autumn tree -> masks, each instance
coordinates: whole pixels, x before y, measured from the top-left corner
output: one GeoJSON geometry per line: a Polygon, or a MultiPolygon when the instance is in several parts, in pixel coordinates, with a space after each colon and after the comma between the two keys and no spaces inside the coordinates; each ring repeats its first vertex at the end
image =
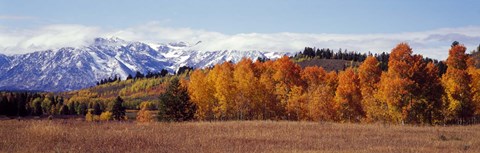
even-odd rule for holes
{"type": "Polygon", "coordinates": [[[282,58],[277,59],[274,63],[274,67],[275,71],[273,75],[273,79],[276,83],[275,88],[275,94],[277,95],[277,99],[279,99],[280,104],[284,109],[287,106],[291,89],[296,85],[302,85],[301,76],[300,78],[301,67],[297,64],[291,61],[287,56],[283,56],[282,58]]]}
{"type": "Polygon", "coordinates": [[[303,97],[305,97],[307,102],[305,108],[300,107],[306,111],[309,120],[320,121],[332,121],[336,116],[335,103],[334,101],[335,91],[337,87],[336,83],[337,81],[336,72],[331,72],[327,74],[325,70],[322,67],[314,66],[312,67],[305,67],[301,73],[301,77],[303,81],[306,85],[305,90],[303,97]]]}
{"type": "Polygon", "coordinates": [[[336,102],[336,107],[339,113],[339,118],[341,121],[354,122],[359,122],[362,117],[364,116],[364,112],[361,104],[362,98],[360,87],[360,81],[357,74],[355,74],[353,68],[348,68],[342,72],[338,76],[338,85],[335,98],[336,102]]]}
{"type": "Polygon", "coordinates": [[[49,97],[45,97],[42,102],[41,105],[42,108],[44,113],[49,114],[51,114],[51,111],[50,111],[53,105],[51,99],[49,97]]]}
{"type": "Polygon", "coordinates": [[[216,65],[213,69],[209,74],[209,76],[215,76],[212,81],[214,82],[214,96],[218,101],[214,105],[212,109],[216,119],[220,119],[221,120],[226,119],[232,117],[234,112],[233,107],[235,103],[236,89],[233,78],[234,64],[228,62],[224,62],[224,63],[216,65]]]}
{"type": "Polygon", "coordinates": [[[474,64],[468,67],[468,73],[470,74],[471,78],[471,82],[470,84],[472,96],[472,102],[475,106],[475,114],[476,116],[480,116],[480,69],[477,69],[474,64]]]}
{"type": "Polygon", "coordinates": [[[197,109],[195,115],[196,118],[200,120],[210,120],[214,118],[213,108],[217,100],[215,97],[215,89],[211,82],[207,79],[208,70],[202,70],[196,69],[198,70],[194,70],[190,76],[190,81],[188,85],[188,91],[190,98],[191,101],[195,104],[197,109]]]}
{"type": "Polygon", "coordinates": [[[88,108],[87,104],[86,104],[82,102],[81,102],[76,106],[75,110],[78,115],[83,115],[87,114],[88,110],[88,108]]]}
{"type": "Polygon", "coordinates": [[[154,120],[151,109],[155,108],[154,107],[154,103],[150,102],[142,102],[140,105],[140,110],[137,114],[136,120],[138,121],[136,122],[152,122],[154,120]]]}
{"type": "Polygon", "coordinates": [[[382,71],[380,68],[380,64],[377,59],[373,56],[368,56],[363,63],[359,66],[358,71],[358,75],[360,83],[360,89],[362,97],[362,105],[365,113],[366,121],[370,122],[375,121],[381,120],[382,116],[382,109],[384,109],[383,105],[374,96],[377,91],[382,71]]]}
{"type": "Polygon", "coordinates": [[[318,113],[322,113],[325,111],[317,109],[322,106],[319,102],[318,96],[321,94],[317,93],[313,93],[323,84],[325,84],[325,79],[326,73],[324,69],[320,67],[316,66],[310,66],[312,67],[307,67],[302,70],[301,75],[302,80],[306,83],[305,95],[307,103],[305,107],[307,107],[306,110],[307,115],[310,120],[314,118],[316,118],[313,120],[318,120],[318,118],[316,117],[318,113]]]}
{"type": "Polygon", "coordinates": [[[308,115],[308,105],[307,96],[308,95],[304,94],[303,87],[299,86],[293,86],[290,92],[288,98],[289,96],[288,102],[286,107],[287,113],[289,119],[298,120],[307,120],[309,116],[308,115]]]}
{"type": "Polygon", "coordinates": [[[438,76],[439,71],[437,67],[431,62],[425,62],[423,56],[419,55],[413,55],[412,58],[411,66],[410,70],[411,74],[410,78],[413,82],[411,85],[409,90],[412,94],[409,102],[407,105],[404,116],[406,121],[409,123],[426,123],[430,124],[437,123],[443,121],[442,112],[442,107],[443,103],[441,98],[443,94],[443,89],[440,80],[438,76]]]}
{"type": "MultiPolygon", "coordinates": [[[[309,115],[311,120],[318,121],[332,121],[336,120],[337,115],[337,111],[335,108],[335,94],[338,84],[338,78],[337,73],[333,71],[328,73],[324,72],[323,68],[318,68],[318,70],[314,70],[314,74],[318,74],[317,78],[323,81],[318,81],[319,85],[311,84],[308,85],[308,90],[307,94],[309,115]],[[324,77],[320,76],[324,75],[324,77]]],[[[303,73],[304,76],[308,74],[303,73]]]]}
{"type": "Polygon", "coordinates": [[[379,90],[376,95],[379,100],[383,103],[387,105],[387,112],[385,113],[391,121],[396,122],[401,122],[405,121],[407,112],[407,107],[410,102],[412,98],[412,94],[409,89],[413,82],[410,78],[411,74],[410,70],[412,61],[412,50],[408,44],[404,43],[399,43],[392,51],[389,58],[388,67],[388,72],[381,74],[381,80],[379,86],[379,90]]]}
{"type": "Polygon", "coordinates": [[[466,119],[472,117],[474,113],[474,104],[472,103],[472,99],[471,88],[470,83],[472,79],[470,75],[467,71],[467,59],[468,57],[465,53],[466,47],[462,45],[452,45],[452,47],[449,51],[449,55],[446,62],[448,67],[447,72],[443,75],[442,79],[442,83],[445,89],[446,96],[447,110],[446,114],[449,120],[452,120],[457,118],[462,119],[466,119]]]}
{"type": "Polygon", "coordinates": [[[251,60],[247,58],[243,58],[235,67],[234,74],[234,82],[236,89],[237,94],[235,102],[234,108],[236,112],[237,119],[243,120],[244,119],[251,119],[255,116],[254,111],[255,108],[259,108],[256,99],[256,94],[260,94],[256,91],[258,83],[257,78],[255,77],[253,64],[251,60]]]}
{"type": "Polygon", "coordinates": [[[43,99],[39,97],[37,98],[35,98],[32,102],[32,115],[39,116],[43,114],[42,108],[41,105],[43,99]]]}
{"type": "Polygon", "coordinates": [[[262,119],[278,119],[282,117],[285,113],[285,108],[282,106],[277,98],[276,91],[276,81],[272,77],[275,72],[274,65],[274,61],[269,61],[261,62],[257,61],[255,64],[255,70],[258,76],[258,80],[257,89],[262,93],[258,95],[259,103],[262,104],[261,109],[262,115],[263,113],[262,119]]]}
{"type": "Polygon", "coordinates": [[[478,69],[480,64],[480,52],[479,54],[480,49],[480,45],[479,45],[476,50],[475,50],[470,54],[468,59],[467,62],[467,71],[470,76],[471,76],[471,80],[470,85],[472,97],[472,102],[475,107],[475,116],[480,116],[480,69],[478,69]]]}

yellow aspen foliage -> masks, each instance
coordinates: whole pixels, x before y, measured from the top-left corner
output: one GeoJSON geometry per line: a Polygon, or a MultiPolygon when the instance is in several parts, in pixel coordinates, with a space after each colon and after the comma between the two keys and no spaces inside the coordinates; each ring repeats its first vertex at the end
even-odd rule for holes
{"type": "Polygon", "coordinates": [[[193,71],[190,77],[190,81],[188,87],[188,91],[191,101],[197,106],[197,110],[195,114],[195,118],[202,120],[208,120],[213,119],[214,115],[212,109],[215,103],[216,103],[216,99],[214,95],[215,92],[214,87],[207,79],[208,70],[205,70],[206,72],[205,71],[196,69],[198,70],[193,71]]]}
{"type": "Polygon", "coordinates": [[[85,120],[89,122],[94,121],[94,117],[92,113],[90,112],[92,111],[88,111],[88,112],[85,116],[85,120]]]}
{"type": "Polygon", "coordinates": [[[334,92],[331,91],[335,91],[333,87],[331,87],[326,84],[322,84],[307,93],[308,103],[308,108],[309,118],[314,121],[334,121],[336,118],[337,114],[337,110],[335,109],[334,92]]]}
{"type": "Polygon", "coordinates": [[[216,77],[214,81],[215,84],[214,89],[215,87],[215,92],[214,97],[219,100],[217,104],[213,106],[213,110],[216,119],[221,119],[221,120],[230,118],[232,115],[233,108],[232,108],[235,102],[236,88],[233,82],[233,76],[234,66],[232,63],[228,62],[224,62],[224,63],[220,65],[216,65],[210,73],[209,75],[215,75],[216,77]]]}
{"type": "Polygon", "coordinates": [[[475,115],[480,115],[480,69],[476,69],[472,64],[472,66],[468,68],[468,72],[471,76],[471,82],[470,84],[472,96],[472,102],[475,106],[475,115]]]}
{"type": "Polygon", "coordinates": [[[382,72],[380,68],[380,64],[376,58],[372,56],[368,56],[363,63],[359,66],[358,70],[358,74],[360,83],[360,89],[362,97],[362,105],[365,112],[366,121],[371,122],[380,120],[382,115],[381,113],[382,105],[373,95],[377,92],[378,86],[382,72]]]}
{"type": "Polygon", "coordinates": [[[449,119],[466,119],[472,117],[474,113],[474,106],[472,102],[471,87],[470,89],[471,81],[471,76],[467,72],[467,55],[465,54],[466,48],[462,45],[454,45],[449,51],[449,55],[446,62],[448,67],[446,73],[442,77],[442,83],[445,89],[447,105],[447,110],[446,114],[449,119]]]}
{"type": "Polygon", "coordinates": [[[297,64],[290,60],[287,56],[283,56],[282,58],[278,59],[274,62],[274,66],[275,72],[273,75],[273,79],[276,83],[275,89],[276,87],[276,89],[275,93],[280,102],[280,105],[284,108],[286,108],[287,103],[288,105],[289,93],[290,91],[293,86],[302,84],[300,75],[301,69],[301,67],[297,64]]]}
{"type": "MultiPolygon", "coordinates": [[[[337,111],[335,108],[336,103],[334,98],[338,84],[338,76],[336,72],[332,71],[325,75],[324,82],[319,85],[311,90],[307,93],[309,102],[308,105],[310,119],[317,121],[332,121],[337,120],[337,111]]],[[[312,89],[311,87],[308,88],[312,89]]]]}
{"type": "Polygon", "coordinates": [[[309,120],[320,121],[331,121],[335,118],[336,114],[334,98],[335,94],[336,86],[336,74],[333,72],[328,75],[322,67],[313,66],[304,68],[301,74],[301,78],[306,84],[306,89],[305,96],[307,103],[306,109],[304,108],[307,113],[309,120]]]}
{"type": "Polygon", "coordinates": [[[107,112],[102,112],[100,116],[100,120],[103,121],[108,121],[112,120],[112,113],[109,111],[105,111],[107,112]]]}
{"type": "Polygon", "coordinates": [[[296,120],[307,120],[308,118],[308,105],[306,96],[303,92],[303,88],[299,86],[294,86],[289,94],[289,98],[286,110],[287,110],[288,116],[289,119],[296,120]]]}
{"type": "Polygon", "coordinates": [[[475,107],[475,114],[476,116],[480,115],[480,69],[477,69],[476,65],[480,65],[480,63],[474,59],[476,57],[469,57],[467,61],[468,68],[467,69],[469,75],[471,76],[470,87],[472,91],[472,102],[475,107]]]}
{"type": "MultiPolygon", "coordinates": [[[[404,107],[410,100],[410,96],[408,90],[408,86],[412,84],[412,81],[407,78],[398,78],[392,77],[387,73],[382,73],[381,80],[379,88],[379,92],[377,92],[377,98],[387,105],[386,112],[379,113],[386,117],[386,119],[397,123],[403,121],[403,117],[404,107]]],[[[385,109],[379,110],[381,111],[385,109]]]]}
{"type": "Polygon", "coordinates": [[[273,67],[274,63],[271,61],[267,61],[262,64],[263,63],[256,61],[255,66],[257,73],[261,73],[259,75],[259,79],[258,90],[262,93],[260,94],[259,95],[259,103],[264,105],[261,108],[262,114],[263,114],[262,118],[265,119],[280,119],[277,117],[283,116],[284,112],[285,114],[284,108],[280,104],[277,98],[275,93],[276,91],[276,83],[272,78],[275,71],[273,67]]]}
{"type": "Polygon", "coordinates": [[[345,70],[338,75],[338,85],[335,98],[336,102],[336,107],[339,113],[339,119],[343,122],[359,122],[362,118],[364,116],[364,112],[361,104],[362,98],[360,88],[360,82],[352,67],[345,70]]]}
{"type": "Polygon", "coordinates": [[[155,109],[155,104],[152,102],[142,102],[140,105],[140,109],[137,113],[137,117],[136,118],[137,122],[153,122],[154,120],[154,118],[152,114],[155,113],[151,110],[155,109]]]}
{"type": "Polygon", "coordinates": [[[480,69],[477,68],[478,65],[480,65],[480,61],[478,59],[480,56],[480,54],[478,54],[478,50],[480,50],[480,46],[476,51],[473,52],[471,56],[467,59],[467,67],[468,65],[467,71],[468,73],[471,77],[471,81],[470,85],[472,97],[472,102],[475,107],[475,111],[474,112],[475,116],[480,116],[480,69]]]}
{"type": "Polygon", "coordinates": [[[237,94],[234,107],[236,111],[236,115],[237,119],[252,119],[255,114],[254,109],[259,107],[257,102],[255,98],[256,94],[260,94],[256,91],[258,82],[256,77],[255,77],[253,64],[251,60],[247,58],[243,58],[235,67],[234,74],[234,83],[237,90],[237,94]]]}

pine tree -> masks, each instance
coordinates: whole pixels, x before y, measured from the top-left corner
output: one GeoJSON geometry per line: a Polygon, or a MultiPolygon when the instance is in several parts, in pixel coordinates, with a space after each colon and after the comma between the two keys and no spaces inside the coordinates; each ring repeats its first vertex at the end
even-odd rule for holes
{"type": "Polygon", "coordinates": [[[180,82],[178,78],[173,78],[169,83],[164,93],[160,95],[159,100],[160,101],[159,106],[159,112],[158,117],[160,121],[185,121],[192,120],[194,116],[195,110],[195,105],[191,102],[186,87],[181,86],[180,82]]]}
{"type": "Polygon", "coordinates": [[[130,74],[129,74],[126,79],[127,80],[133,79],[133,76],[130,74]]]}
{"type": "Polygon", "coordinates": [[[125,107],[123,106],[123,102],[124,102],[122,98],[119,96],[118,96],[113,103],[112,110],[111,108],[112,114],[112,118],[115,120],[124,120],[125,118],[125,107]]]}
{"type": "Polygon", "coordinates": [[[93,102],[91,103],[93,103],[91,107],[92,111],[92,114],[95,115],[101,115],[102,112],[99,102],[95,101],[93,102]]]}

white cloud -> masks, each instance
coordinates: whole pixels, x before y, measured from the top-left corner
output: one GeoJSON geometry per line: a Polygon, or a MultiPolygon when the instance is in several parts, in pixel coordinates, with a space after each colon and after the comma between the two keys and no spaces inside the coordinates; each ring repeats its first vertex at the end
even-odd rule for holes
{"type": "Polygon", "coordinates": [[[93,41],[93,38],[100,36],[101,38],[103,32],[97,27],[91,27],[79,25],[50,25],[35,29],[20,29],[22,30],[7,28],[0,28],[0,53],[11,54],[19,54],[42,50],[53,49],[64,47],[73,47],[85,45],[89,41],[93,41]]]}
{"type": "Polygon", "coordinates": [[[8,15],[0,15],[0,20],[24,20],[35,19],[35,17],[28,16],[24,16],[8,15]]]}
{"type": "Polygon", "coordinates": [[[118,37],[127,40],[154,43],[158,42],[163,43],[183,41],[191,43],[202,42],[193,49],[202,50],[253,50],[276,51],[299,51],[306,46],[337,49],[340,48],[352,51],[366,52],[370,51],[374,53],[384,52],[389,52],[395,45],[401,42],[406,42],[410,44],[416,54],[422,54],[429,57],[439,59],[445,59],[448,55],[448,49],[451,43],[455,40],[465,44],[471,52],[480,42],[480,27],[475,26],[455,28],[446,28],[420,32],[416,32],[375,34],[318,34],[296,33],[245,33],[230,35],[217,32],[187,28],[176,28],[166,27],[157,22],[153,22],[142,25],[121,29],[103,29],[99,27],[95,27],[79,25],[52,25],[34,29],[15,30],[0,27],[0,52],[8,54],[24,53],[39,50],[52,49],[69,46],[74,47],[84,45],[96,37],[118,37]]]}

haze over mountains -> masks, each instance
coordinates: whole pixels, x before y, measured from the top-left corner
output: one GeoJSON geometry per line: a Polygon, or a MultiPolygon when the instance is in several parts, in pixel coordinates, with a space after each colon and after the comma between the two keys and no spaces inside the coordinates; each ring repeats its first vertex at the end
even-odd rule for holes
{"type": "Polygon", "coordinates": [[[244,57],[253,59],[262,58],[274,59],[289,53],[281,52],[243,51],[233,50],[204,51],[194,50],[190,48],[200,42],[193,45],[183,42],[163,44],[148,44],[140,42],[128,41],[117,38],[96,38],[91,44],[80,47],[66,47],[55,50],[47,50],[24,54],[7,56],[0,53],[0,90],[29,90],[52,91],[66,91],[79,89],[95,85],[97,81],[110,77],[119,76],[124,80],[129,74],[133,75],[138,71],[144,73],[149,72],[158,72],[165,69],[172,73],[178,70],[179,67],[186,66],[197,68],[202,68],[226,61],[238,62],[244,57]]]}

